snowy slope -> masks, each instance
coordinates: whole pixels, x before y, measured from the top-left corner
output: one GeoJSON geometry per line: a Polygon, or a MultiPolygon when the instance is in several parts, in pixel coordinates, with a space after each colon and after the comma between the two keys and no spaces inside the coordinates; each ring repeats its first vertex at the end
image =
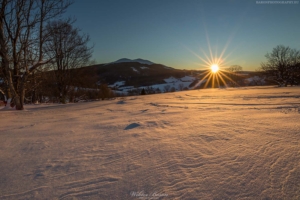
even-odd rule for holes
{"type": "Polygon", "coordinates": [[[265,78],[262,78],[258,76],[252,76],[254,77],[250,77],[245,79],[246,83],[251,84],[255,84],[260,83],[261,85],[265,84],[265,78]]]}
{"type": "Polygon", "coordinates": [[[179,79],[182,81],[187,82],[192,82],[197,78],[190,76],[186,76],[179,79]]]}
{"type": "MultiPolygon", "coordinates": [[[[164,79],[165,83],[161,84],[155,84],[148,86],[151,87],[155,90],[158,89],[162,92],[166,91],[165,90],[166,85],[167,86],[171,88],[175,88],[176,91],[179,91],[183,89],[184,88],[188,88],[189,90],[189,85],[197,78],[190,76],[186,76],[178,79],[173,77],[170,77],[166,79],[164,79]]],[[[134,89],[134,86],[122,86],[125,85],[125,80],[122,85],[118,84],[119,82],[120,81],[108,86],[115,86],[111,88],[116,89],[119,91],[114,91],[120,94],[123,93],[121,94],[127,95],[130,90],[134,89]]],[[[198,81],[200,82],[196,85],[198,86],[204,83],[205,83],[206,80],[202,80],[204,81],[198,81]]],[[[138,73],[140,73],[139,71],[132,67],[132,70],[138,73]]],[[[141,86],[137,88],[140,89],[146,88],[144,87],[146,86],[141,86]]]]}
{"type": "Polygon", "coordinates": [[[125,85],[125,81],[118,81],[113,84],[107,86],[114,88],[112,87],[119,87],[125,85]]]}
{"type": "Polygon", "coordinates": [[[136,68],[132,67],[131,68],[132,70],[137,73],[140,73],[136,68]]]}
{"type": "Polygon", "coordinates": [[[167,83],[174,83],[179,81],[179,80],[173,77],[169,77],[169,78],[163,80],[167,83]]]}
{"type": "Polygon", "coordinates": [[[300,199],[300,125],[299,120],[300,114],[299,87],[278,88],[274,87],[251,87],[236,89],[206,89],[163,94],[121,98],[115,100],[61,105],[42,105],[26,106],[26,111],[0,110],[0,200],[47,199],[142,199],[137,195],[165,195],[163,199],[300,199]]]}

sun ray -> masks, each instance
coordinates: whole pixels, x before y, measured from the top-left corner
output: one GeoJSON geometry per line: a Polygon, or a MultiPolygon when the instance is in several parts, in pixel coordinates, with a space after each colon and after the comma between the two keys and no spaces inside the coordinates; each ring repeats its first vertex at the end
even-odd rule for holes
{"type": "Polygon", "coordinates": [[[210,80],[212,77],[213,76],[212,73],[209,73],[209,77],[204,86],[204,88],[206,88],[208,84],[210,81],[210,80]]]}
{"type": "Polygon", "coordinates": [[[191,50],[187,48],[186,49],[196,56],[198,58],[204,62],[209,65],[210,63],[201,57],[191,50]]]}
{"type": "MultiPolygon", "coordinates": [[[[234,52],[241,46],[241,44],[236,46],[235,46],[232,51],[223,58],[225,60],[234,52]]],[[[220,56],[220,57],[224,57],[222,56],[224,55],[220,56]]]]}
{"type": "Polygon", "coordinates": [[[207,64],[200,63],[194,62],[189,62],[192,63],[195,65],[206,68],[207,66],[207,64]]]}
{"type": "Polygon", "coordinates": [[[227,87],[227,83],[226,82],[223,78],[220,73],[218,75],[220,79],[223,83],[225,87],[227,87]]]}
{"type": "Polygon", "coordinates": [[[210,75],[209,71],[206,71],[200,75],[206,74],[205,75],[194,87],[194,89],[198,87],[200,85],[205,82],[207,82],[206,78],[209,76],[210,76],[210,75]]]}
{"type": "Polygon", "coordinates": [[[197,57],[201,62],[196,64],[197,65],[206,69],[198,75],[200,80],[192,87],[195,88],[205,88],[209,86],[213,88],[218,87],[224,87],[222,86],[229,87],[229,82],[238,85],[234,77],[243,76],[237,73],[232,73],[228,70],[229,66],[237,59],[233,59],[227,60],[232,54],[240,45],[235,46],[231,52],[227,53],[227,51],[234,37],[236,30],[231,33],[223,48],[219,48],[219,39],[216,40],[216,46],[212,46],[210,42],[210,36],[206,27],[205,22],[203,22],[205,35],[207,44],[207,51],[205,51],[200,47],[201,56],[191,50],[187,48],[187,50],[197,57]],[[201,84],[205,83],[204,86],[201,84]],[[234,74],[234,76],[230,75],[234,74]]]}
{"type": "MultiPolygon", "coordinates": [[[[229,37],[221,53],[219,58],[222,58],[231,42],[233,39],[238,29],[238,27],[237,25],[229,37]]],[[[232,50],[230,54],[234,51],[235,51],[235,50],[237,47],[237,45],[234,49],[234,50],[232,50]]],[[[226,58],[227,57],[223,58],[226,59],[226,58]]]]}
{"type": "Polygon", "coordinates": [[[211,47],[209,38],[208,33],[206,29],[205,27],[205,30],[206,36],[208,48],[210,53],[211,59],[212,62],[214,60],[211,47]]]}
{"type": "Polygon", "coordinates": [[[219,62],[218,55],[218,39],[217,42],[215,53],[215,58],[214,62],[220,64],[219,62]]]}
{"type": "Polygon", "coordinates": [[[215,74],[212,74],[212,88],[214,88],[215,84],[215,74]]]}
{"type": "Polygon", "coordinates": [[[205,82],[205,80],[201,80],[203,79],[199,80],[197,84],[194,84],[196,85],[192,88],[194,89],[201,85],[201,84],[205,82]]]}
{"type": "Polygon", "coordinates": [[[205,76],[199,81],[204,81],[207,77],[211,75],[208,70],[206,71],[202,74],[206,73],[205,76]]]}
{"type": "Polygon", "coordinates": [[[219,75],[219,73],[216,73],[216,79],[218,84],[218,88],[220,88],[219,75]]]}
{"type": "Polygon", "coordinates": [[[200,48],[201,51],[209,62],[212,63],[213,63],[212,59],[211,61],[208,55],[206,54],[204,50],[200,48]]]}
{"type": "Polygon", "coordinates": [[[224,73],[220,72],[222,75],[223,76],[227,78],[227,79],[231,81],[235,84],[238,85],[238,83],[229,77],[224,73]]]}
{"type": "Polygon", "coordinates": [[[207,68],[207,66],[209,65],[205,64],[196,63],[194,64],[202,67],[207,68]]]}

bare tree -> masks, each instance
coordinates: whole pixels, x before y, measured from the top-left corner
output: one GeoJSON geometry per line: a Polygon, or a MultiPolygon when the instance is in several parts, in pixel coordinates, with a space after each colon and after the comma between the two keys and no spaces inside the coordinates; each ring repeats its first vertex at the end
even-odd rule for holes
{"type": "Polygon", "coordinates": [[[92,55],[92,48],[88,47],[87,44],[89,41],[89,35],[81,35],[79,29],[73,27],[70,20],[59,21],[53,21],[47,25],[47,33],[49,36],[44,48],[49,58],[54,58],[53,60],[52,69],[54,70],[55,82],[56,82],[60,100],[61,103],[66,103],[66,98],[72,87],[76,85],[76,81],[80,75],[80,70],[74,70],[86,65],[92,55]]]}
{"type": "Polygon", "coordinates": [[[230,66],[228,69],[227,67],[227,71],[234,73],[238,73],[238,72],[242,71],[242,67],[238,65],[234,65],[230,66]]]}
{"type": "Polygon", "coordinates": [[[170,91],[171,87],[170,85],[165,85],[164,88],[164,92],[166,93],[170,91]]]}
{"type": "MultiPolygon", "coordinates": [[[[5,82],[4,76],[2,70],[0,70],[0,97],[2,94],[3,100],[7,100],[5,99],[6,95],[4,91],[8,90],[5,88],[7,88],[7,84],[5,82]]],[[[2,69],[1,67],[0,65],[0,69],[2,69]]],[[[1,96],[0,99],[1,101],[1,96]]]]}
{"type": "Polygon", "coordinates": [[[160,88],[156,88],[155,92],[159,94],[160,92],[161,94],[161,92],[160,88]]]}
{"type": "Polygon", "coordinates": [[[242,67],[239,65],[233,65],[226,69],[227,73],[228,71],[228,77],[232,80],[229,80],[231,85],[234,85],[232,86],[236,85],[239,77],[239,73],[242,71],[242,67]]]}
{"type": "Polygon", "coordinates": [[[105,84],[101,84],[99,87],[99,95],[102,100],[106,99],[107,98],[111,98],[115,96],[115,95],[110,88],[107,88],[109,87],[105,84]]]}
{"type": "Polygon", "coordinates": [[[273,49],[271,53],[268,53],[264,56],[267,58],[267,62],[261,64],[261,68],[269,77],[270,78],[275,81],[281,86],[286,86],[289,84],[293,85],[294,84],[299,80],[300,74],[300,51],[296,50],[297,49],[292,49],[287,46],[279,45],[274,48],[273,49]]]}
{"type": "Polygon", "coordinates": [[[23,107],[28,77],[39,68],[51,61],[52,58],[44,59],[43,47],[48,35],[44,34],[45,27],[45,23],[62,14],[71,3],[65,0],[3,0],[0,4],[0,46],[1,70],[8,87],[6,93],[9,98],[13,98],[17,109],[21,110],[25,108],[23,107]]]}
{"type": "Polygon", "coordinates": [[[155,89],[151,86],[147,86],[145,89],[146,94],[155,94],[155,89]]]}

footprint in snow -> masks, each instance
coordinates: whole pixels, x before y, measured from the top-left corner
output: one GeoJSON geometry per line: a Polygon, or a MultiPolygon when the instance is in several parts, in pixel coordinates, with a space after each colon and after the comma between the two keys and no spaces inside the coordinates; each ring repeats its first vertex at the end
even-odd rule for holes
{"type": "Polygon", "coordinates": [[[120,101],[118,101],[117,104],[124,104],[126,103],[122,100],[120,101]]]}
{"type": "Polygon", "coordinates": [[[141,125],[137,123],[133,123],[129,125],[123,130],[127,130],[135,128],[140,126],[141,125]]]}

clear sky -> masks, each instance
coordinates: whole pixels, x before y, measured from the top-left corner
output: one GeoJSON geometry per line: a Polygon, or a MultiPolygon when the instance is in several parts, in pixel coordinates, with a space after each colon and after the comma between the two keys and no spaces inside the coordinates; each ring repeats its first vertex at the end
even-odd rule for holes
{"type": "Polygon", "coordinates": [[[74,4],[70,6],[65,15],[77,19],[75,26],[91,36],[91,43],[95,44],[93,56],[97,63],[107,63],[123,58],[135,59],[140,58],[163,64],[171,67],[183,69],[203,69],[206,64],[203,60],[207,60],[205,53],[210,57],[210,48],[214,57],[219,57],[225,48],[223,56],[224,67],[236,64],[242,66],[244,70],[254,70],[260,67],[260,63],[265,61],[265,54],[272,51],[275,46],[282,44],[300,50],[300,2],[280,4],[272,3],[259,4],[254,0],[136,0],[75,0],[74,4]]]}

